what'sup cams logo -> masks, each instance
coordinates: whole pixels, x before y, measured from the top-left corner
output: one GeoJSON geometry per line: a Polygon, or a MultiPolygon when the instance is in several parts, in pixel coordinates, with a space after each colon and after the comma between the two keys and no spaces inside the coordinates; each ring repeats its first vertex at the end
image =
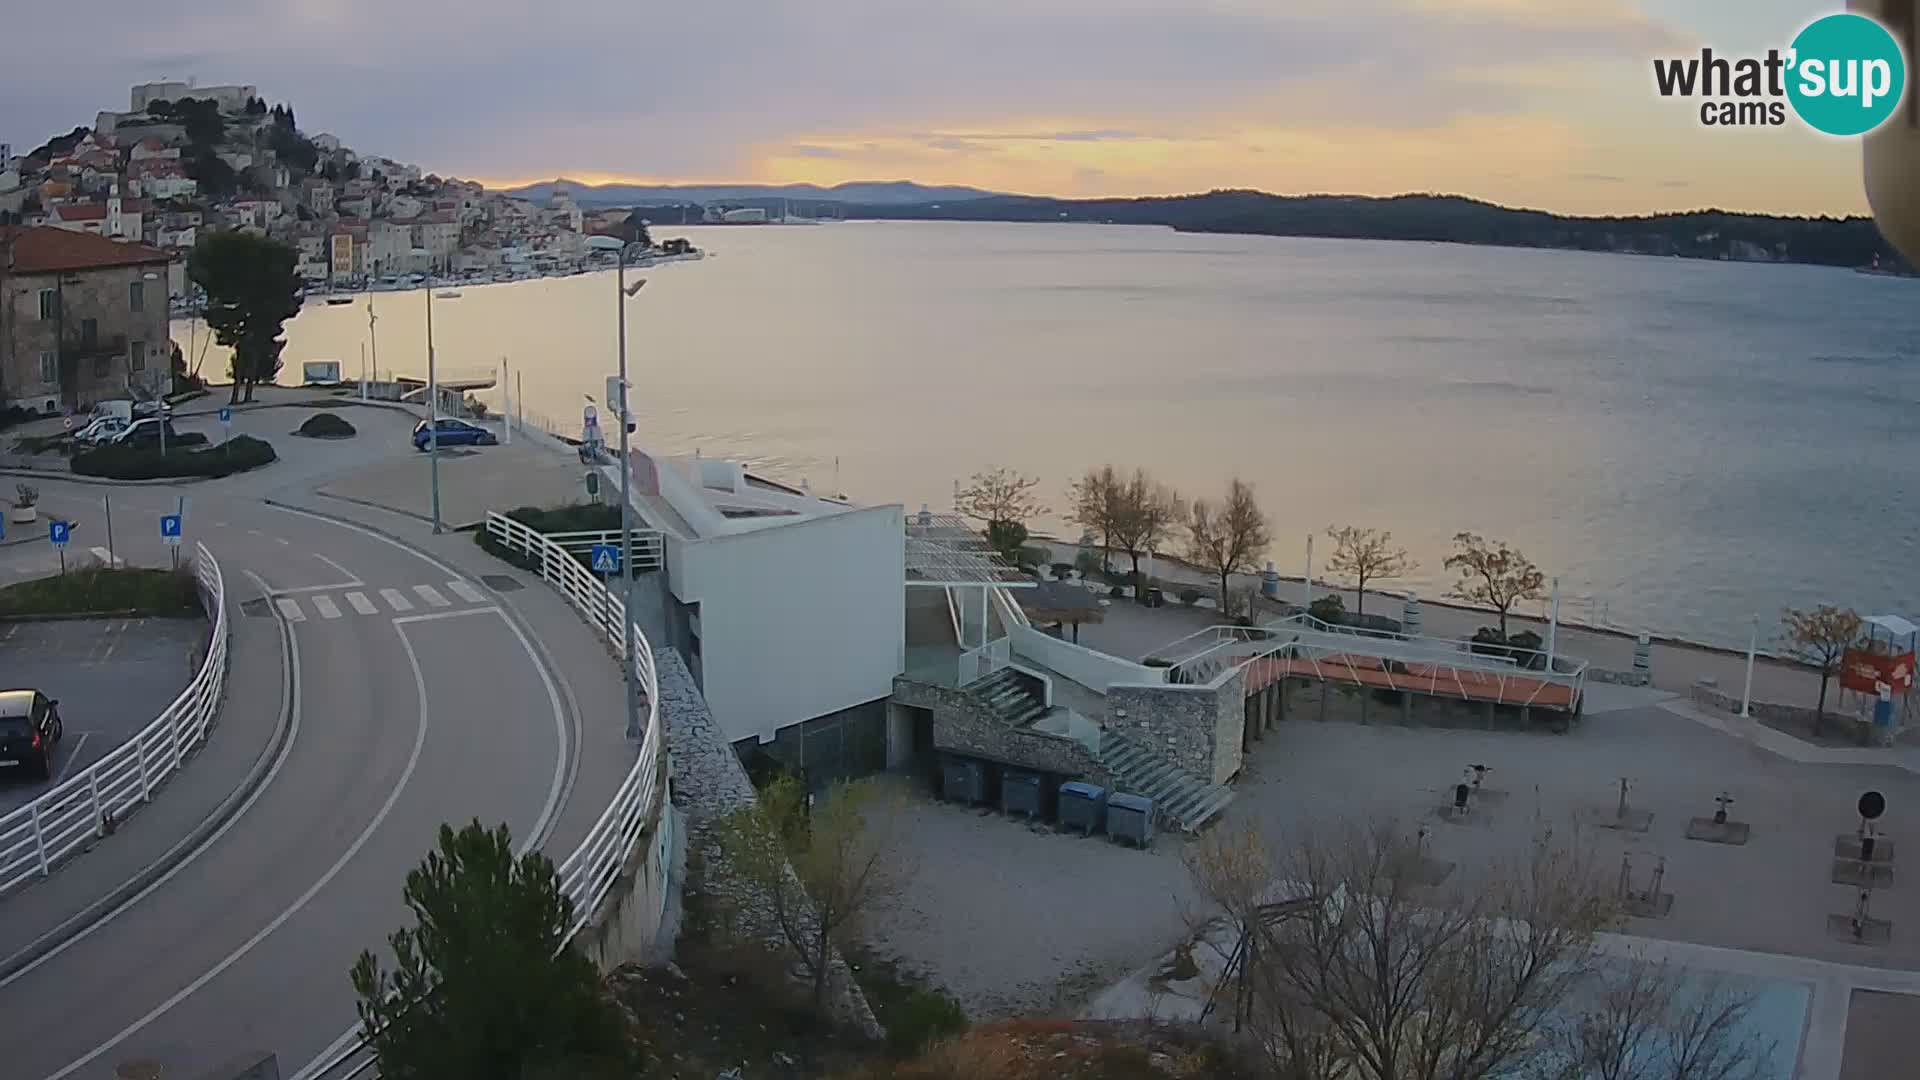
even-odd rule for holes
{"type": "Polygon", "coordinates": [[[1770,48],[1764,57],[1724,57],[1705,47],[1698,56],[1654,59],[1655,85],[1661,97],[1699,99],[1700,124],[1711,127],[1784,126],[1789,109],[1811,128],[1832,136],[1861,136],[1874,130],[1898,112],[1908,91],[1908,49],[1913,48],[1914,26],[1901,27],[1906,43],[1875,19],[1850,12],[1825,16],[1804,27],[1785,51],[1770,48]]]}

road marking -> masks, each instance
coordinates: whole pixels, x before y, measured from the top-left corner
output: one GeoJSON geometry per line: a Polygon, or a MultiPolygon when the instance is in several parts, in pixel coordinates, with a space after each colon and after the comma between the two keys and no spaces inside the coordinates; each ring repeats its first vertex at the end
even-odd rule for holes
{"type": "Polygon", "coordinates": [[[381,596],[394,611],[411,611],[414,605],[398,589],[390,588],[383,588],[379,590],[381,596]]]}
{"type": "Polygon", "coordinates": [[[92,732],[86,732],[80,734],[68,756],[66,761],[52,781],[52,786],[56,787],[63,782],[74,763],[79,759],[82,748],[92,732]]]}
{"type": "Polygon", "coordinates": [[[402,631],[401,638],[417,685],[418,725],[412,749],[400,777],[378,811],[345,852],[290,906],[214,966],[140,1018],[94,1049],[50,1076],[46,1080],[62,1080],[85,1067],[137,1033],[230,968],[297,914],[348,865],[385,821],[409,783],[422,755],[429,725],[427,687],[415,650],[402,631]]]}
{"type": "Polygon", "coordinates": [[[347,580],[344,584],[353,585],[361,584],[360,579],[351,571],[338,562],[318,552],[313,552],[313,557],[326,563],[341,573],[347,580]]]}
{"type": "MultiPolygon", "coordinates": [[[[159,889],[194,862],[242,819],[267,790],[289,757],[301,727],[301,699],[298,643],[284,622],[281,627],[283,643],[283,658],[291,691],[282,701],[282,723],[289,727],[288,735],[266,776],[229,819],[159,878],[85,928],[0,981],[0,990],[24,977],[77,944],[159,889]]],[[[259,575],[243,568],[242,573],[251,578],[264,596],[270,595],[271,589],[259,575]]]]}
{"type": "Polygon", "coordinates": [[[431,585],[417,585],[412,588],[430,607],[441,608],[447,607],[452,604],[431,585]]]}
{"type": "Polygon", "coordinates": [[[314,586],[278,588],[274,590],[274,595],[285,595],[330,592],[358,586],[364,583],[357,581],[346,581],[314,586]]]}
{"type": "Polygon", "coordinates": [[[291,622],[305,622],[305,616],[297,601],[288,597],[281,597],[276,600],[276,605],[287,620],[291,622]]]}
{"type": "Polygon", "coordinates": [[[377,607],[362,592],[350,592],[345,594],[345,598],[359,615],[373,615],[377,613],[377,607]]]}
{"type": "Polygon", "coordinates": [[[257,529],[247,529],[247,534],[258,537],[264,537],[266,534],[257,529]]]}
{"type": "Polygon", "coordinates": [[[330,596],[322,594],[311,597],[311,601],[323,619],[339,619],[342,613],[330,596]]]}
{"type": "Polygon", "coordinates": [[[500,609],[494,606],[471,608],[398,617],[392,620],[396,624],[416,623],[442,620],[494,613],[498,613],[500,609]]]}
{"type": "Polygon", "coordinates": [[[291,542],[285,538],[275,537],[278,543],[284,546],[291,546],[291,542]]]}
{"type": "Polygon", "coordinates": [[[471,603],[485,603],[486,597],[473,586],[466,581],[457,579],[448,582],[447,587],[458,596],[471,603]]]}

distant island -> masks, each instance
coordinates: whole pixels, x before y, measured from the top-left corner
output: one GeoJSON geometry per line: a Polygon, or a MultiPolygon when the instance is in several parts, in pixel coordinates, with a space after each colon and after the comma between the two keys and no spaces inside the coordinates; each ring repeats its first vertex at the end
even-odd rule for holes
{"type": "Polygon", "coordinates": [[[1711,209],[1640,216],[1570,216],[1508,207],[1455,195],[1411,194],[1388,197],[1341,195],[1285,196],[1250,190],[1221,190],[1182,196],[1091,199],[1064,199],[996,193],[968,187],[922,185],[908,181],[854,182],[828,187],[813,185],[588,185],[560,179],[504,193],[542,203],[558,192],[582,206],[620,206],[642,210],[658,221],[699,221],[689,208],[760,208],[771,216],[1009,222],[1089,222],[1164,226],[1186,232],[1439,242],[1594,251],[1721,260],[1802,263],[1912,273],[1866,217],[1785,217],[1711,209]]]}

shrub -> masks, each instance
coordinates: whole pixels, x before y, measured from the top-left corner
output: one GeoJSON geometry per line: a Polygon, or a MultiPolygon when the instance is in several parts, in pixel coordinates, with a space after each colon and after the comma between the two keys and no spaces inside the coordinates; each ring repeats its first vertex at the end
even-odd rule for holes
{"type": "Polygon", "coordinates": [[[1544,638],[1532,631],[1521,631],[1510,635],[1507,639],[1510,654],[1521,667],[1532,669],[1545,669],[1544,638]]]}
{"type": "Polygon", "coordinates": [[[1074,569],[1074,564],[1063,562],[1053,562],[1050,567],[1056,580],[1067,580],[1074,569]]]}
{"type": "Polygon", "coordinates": [[[1125,587],[1117,584],[1110,587],[1108,595],[1112,598],[1121,598],[1125,596],[1125,587]]]}
{"type": "Polygon", "coordinates": [[[506,516],[542,533],[577,532],[618,530],[621,526],[621,513],[618,506],[595,503],[577,503],[545,508],[526,506],[507,511],[506,516]]]}
{"type": "Polygon", "coordinates": [[[1344,601],[1336,594],[1328,593],[1310,602],[1308,612],[1312,617],[1329,624],[1341,624],[1345,618],[1344,601]]]}
{"type": "Polygon", "coordinates": [[[189,572],[155,569],[112,569],[93,567],[18,583],[0,589],[0,614],[26,616],[129,611],[140,615],[185,616],[201,614],[200,600],[194,576],[189,572]]]}
{"type": "Polygon", "coordinates": [[[1100,557],[1090,550],[1082,550],[1077,554],[1073,564],[1083,577],[1092,577],[1101,569],[1100,557]]]}
{"type": "Polygon", "coordinates": [[[276,460],[277,455],[269,442],[242,434],[223,444],[197,449],[170,449],[163,455],[157,446],[138,447],[111,445],[78,454],[72,460],[73,472],[83,475],[123,480],[200,477],[218,478],[266,465],[276,460]]]}
{"type": "Polygon", "coordinates": [[[14,501],[15,506],[23,509],[33,507],[38,504],[39,492],[36,486],[22,482],[16,485],[16,497],[14,501]]]}
{"type": "Polygon", "coordinates": [[[902,1056],[920,1053],[936,1040],[964,1031],[967,1026],[967,1015],[955,1000],[937,991],[925,989],[914,989],[888,1007],[885,1024],[889,1049],[902,1056]]]}
{"type": "Polygon", "coordinates": [[[986,538],[993,551],[1006,563],[1017,565],[1021,562],[1029,533],[1025,525],[1019,522],[1001,521],[991,521],[986,530],[986,538]]]}
{"type": "Polygon", "coordinates": [[[356,434],[356,430],[351,423],[334,413],[322,411],[312,415],[300,425],[294,434],[312,438],[346,438],[356,434]]]}

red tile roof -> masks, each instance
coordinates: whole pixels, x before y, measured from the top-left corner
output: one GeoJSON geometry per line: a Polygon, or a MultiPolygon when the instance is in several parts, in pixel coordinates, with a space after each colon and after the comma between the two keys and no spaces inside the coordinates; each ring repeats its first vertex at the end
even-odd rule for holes
{"type": "Polygon", "coordinates": [[[49,208],[49,212],[59,220],[69,222],[104,220],[107,216],[107,206],[99,203],[72,203],[56,205],[49,208]]]}
{"type": "Polygon", "coordinates": [[[139,244],[122,242],[92,234],[51,227],[0,226],[0,270],[5,270],[5,252],[10,246],[13,272],[27,274],[109,268],[113,267],[168,263],[171,257],[166,252],[139,244]]]}

